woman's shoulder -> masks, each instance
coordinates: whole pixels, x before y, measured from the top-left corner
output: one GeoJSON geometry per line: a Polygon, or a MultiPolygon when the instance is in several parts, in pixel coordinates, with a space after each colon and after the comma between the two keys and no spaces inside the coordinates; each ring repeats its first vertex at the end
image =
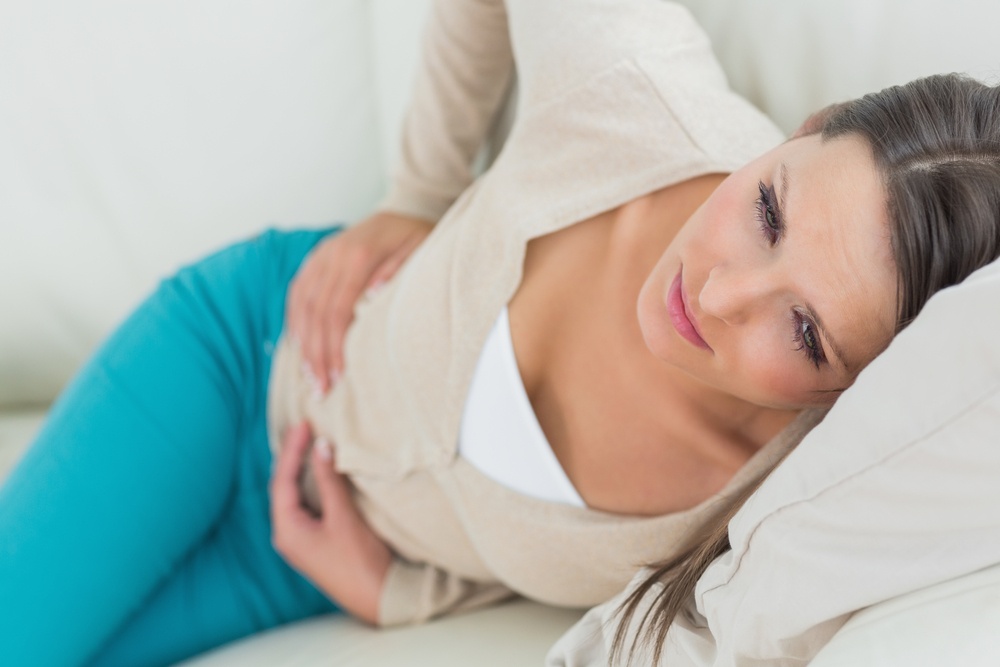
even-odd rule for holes
{"type": "MultiPolygon", "coordinates": [[[[689,142],[708,159],[715,171],[734,171],[785,139],[780,129],[758,109],[730,89],[725,74],[714,53],[709,38],[684,6],[662,0],[579,0],[570,11],[564,3],[547,0],[508,0],[511,37],[517,69],[520,115],[538,120],[558,116],[556,124],[566,125],[566,113],[573,113],[579,121],[613,130],[619,146],[629,146],[629,138],[647,146],[653,132],[659,137],[672,138],[667,147],[673,152],[689,142]]],[[[605,148],[608,132],[599,132],[605,148]]]]}
{"type": "Polygon", "coordinates": [[[517,65],[520,90],[529,101],[550,99],[574,88],[586,79],[646,55],[663,57],[695,50],[711,52],[709,39],[686,8],[676,3],[659,0],[578,0],[571,5],[553,0],[507,0],[510,35],[517,65]]]}

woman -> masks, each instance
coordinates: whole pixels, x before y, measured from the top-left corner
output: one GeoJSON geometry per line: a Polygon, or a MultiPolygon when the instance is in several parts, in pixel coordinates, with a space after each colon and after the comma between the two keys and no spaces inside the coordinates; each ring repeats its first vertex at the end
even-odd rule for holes
{"type": "Polygon", "coordinates": [[[926,81],[834,114],[821,136],[810,129],[786,144],[770,122],[728,90],[705,38],[682,8],[656,0],[587,1],[568,13],[560,2],[438,2],[406,135],[403,167],[385,211],[351,233],[376,270],[328,261],[351,243],[348,233],[325,240],[305,267],[290,325],[300,344],[281,336],[286,287],[323,232],[272,233],[218,253],[167,281],[105,344],[59,401],[33,447],[0,493],[0,595],[23,630],[0,648],[24,664],[163,664],[281,623],[340,607],[377,624],[411,622],[521,593],[552,604],[591,606],[622,590],[638,565],[689,552],[684,540],[723,521],[730,511],[719,500],[741,497],[818,418],[934,292],[997,257],[995,176],[989,155],[996,91],[960,79],[926,81]],[[486,175],[472,184],[468,165],[517,61],[520,97],[517,122],[502,153],[486,175]],[[298,311],[387,278],[405,258],[400,272],[357,308],[340,356],[298,311]],[[927,177],[912,200],[899,197],[891,158],[903,150],[903,172],[927,177]],[[313,436],[317,440],[300,494],[298,476],[313,436]],[[268,494],[270,445],[281,449],[268,494]],[[499,425],[487,422],[499,401],[509,408],[499,425]],[[41,631],[58,626],[60,642],[38,641],[41,631]],[[321,277],[344,267],[343,283],[321,277]],[[426,220],[441,219],[424,243],[426,220]]]}

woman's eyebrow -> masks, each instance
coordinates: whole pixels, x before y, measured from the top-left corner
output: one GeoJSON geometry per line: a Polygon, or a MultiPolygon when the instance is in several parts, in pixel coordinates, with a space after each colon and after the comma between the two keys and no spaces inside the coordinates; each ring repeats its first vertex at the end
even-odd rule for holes
{"type": "Polygon", "coordinates": [[[849,373],[853,373],[853,366],[849,361],[842,348],[836,342],[824,325],[816,310],[807,301],[804,305],[808,315],[815,324],[820,333],[825,340],[834,357],[845,370],[849,373]]]}

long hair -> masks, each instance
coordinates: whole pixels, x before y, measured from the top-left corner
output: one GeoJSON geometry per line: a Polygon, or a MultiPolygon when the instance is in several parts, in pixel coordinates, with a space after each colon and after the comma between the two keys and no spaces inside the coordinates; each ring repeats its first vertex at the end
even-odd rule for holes
{"type": "MultiPolygon", "coordinates": [[[[809,118],[796,135],[819,133],[824,141],[854,134],[868,143],[885,187],[891,231],[890,241],[897,272],[896,333],[908,326],[935,292],[957,283],[1000,256],[1000,91],[962,75],[953,74],[928,77],[829,107],[809,118]]],[[[612,644],[611,664],[622,658],[631,622],[636,621],[636,634],[626,656],[630,664],[638,648],[651,645],[654,664],[659,662],[670,625],[692,598],[697,581],[714,560],[730,549],[728,523],[781,461],[774,461],[745,490],[725,500],[713,517],[684,543],[673,557],[652,566],[654,572],[630,593],[618,610],[619,622],[612,644]],[[636,619],[640,606],[647,610],[636,619]],[[652,600],[645,599],[655,589],[652,600]]]]}

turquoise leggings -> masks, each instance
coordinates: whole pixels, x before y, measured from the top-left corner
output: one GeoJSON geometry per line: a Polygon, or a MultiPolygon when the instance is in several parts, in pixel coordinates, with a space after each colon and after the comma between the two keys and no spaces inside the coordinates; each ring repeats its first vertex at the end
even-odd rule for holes
{"type": "Polygon", "coordinates": [[[309,249],[333,230],[266,233],[213,254],[166,280],[102,345],[57,400],[34,443],[0,490],[0,663],[13,666],[126,665],[133,667],[170,664],[229,641],[291,621],[336,610],[336,606],[281,558],[271,546],[268,491],[271,462],[265,423],[266,391],[274,345],[282,328],[286,288],[309,249]]]}

